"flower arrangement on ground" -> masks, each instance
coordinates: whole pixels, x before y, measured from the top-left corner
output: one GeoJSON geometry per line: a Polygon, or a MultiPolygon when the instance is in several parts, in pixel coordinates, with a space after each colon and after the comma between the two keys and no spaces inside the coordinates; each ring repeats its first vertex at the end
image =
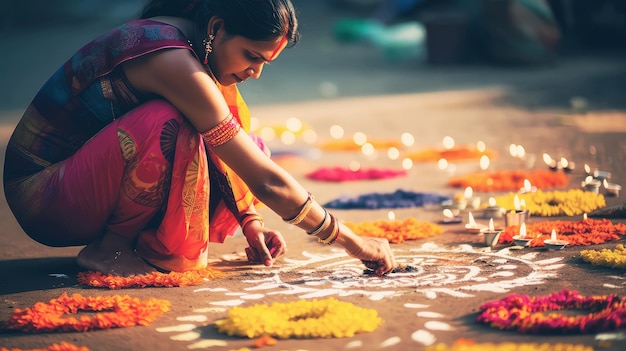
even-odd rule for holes
{"type": "Polygon", "coordinates": [[[511,294],[500,300],[487,302],[481,306],[477,321],[498,329],[513,330],[523,333],[548,334],[596,333],[618,329],[626,325],[626,298],[613,294],[601,296],[584,296],[573,290],[565,290],[546,296],[529,297],[525,295],[511,294]],[[588,314],[568,315],[553,311],[567,310],[584,310],[589,312],[588,314]]]}
{"type": "Polygon", "coordinates": [[[376,310],[362,308],[350,303],[329,298],[321,300],[302,300],[286,303],[259,304],[248,307],[235,307],[229,310],[228,317],[216,322],[218,332],[232,336],[238,336],[250,338],[256,338],[267,335],[281,339],[296,338],[300,339],[309,338],[338,338],[351,337],[355,334],[374,331],[382,322],[376,310]]]}

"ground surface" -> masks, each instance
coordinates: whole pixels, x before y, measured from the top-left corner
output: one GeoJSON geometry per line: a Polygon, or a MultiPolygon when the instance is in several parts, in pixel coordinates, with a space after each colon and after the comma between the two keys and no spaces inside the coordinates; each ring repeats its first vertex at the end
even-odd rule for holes
{"type": "MultiPolygon", "coordinates": [[[[319,246],[300,231],[290,227],[266,209],[262,209],[267,227],[279,229],[287,237],[289,253],[272,268],[247,265],[243,252],[245,240],[237,235],[222,245],[211,244],[213,265],[229,273],[227,277],[192,287],[164,289],[97,290],[78,285],[74,257],[80,248],[48,248],[29,239],[19,227],[2,199],[0,208],[0,319],[6,319],[13,310],[57,297],[64,292],[93,296],[122,293],[141,298],[156,297],[170,300],[173,308],[150,326],[82,333],[32,335],[15,333],[0,334],[0,346],[30,349],[66,340],[96,350],[176,350],[195,349],[228,350],[251,346],[250,340],[219,335],[213,325],[232,306],[330,296],[378,311],[384,322],[376,331],[346,339],[284,340],[267,350],[341,350],[350,346],[364,350],[419,350],[434,342],[451,343],[461,336],[483,342],[523,342],[576,343],[622,351],[625,339],[601,344],[599,335],[527,335],[493,329],[474,322],[481,303],[512,294],[544,295],[566,289],[578,290],[581,294],[624,294],[626,281],[623,270],[595,268],[579,259],[581,247],[568,247],[558,252],[541,249],[512,250],[505,244],[488,251],[481,237],[464,232],[462,224],[445,226],[447,232],[437,237],[392,245],[399,262],[419,266],[421,270],[378,278],[363,275],[363,267],[336,248],[319,246]]],[[[332,41],[331,23],[347,13],[331,12],[323,5],[300,1],[302,43],[284,53],[280,60],[265,69],[263,78],[242,88],[254,115],[268,126],[283,124],[288,117],[296,117],[312,127],[323,141],[333,123],[343,126],[347,135],[360,131],[373,138],[398,138],[403,131],[416,135],[415,149],[439,146],[444,136],[452,136],[460,146],[482,140],[501,155],[491,163],[492,169],[544,168],[540,157],[544,152],[576,162],[577,168],[570,176],[570,188],[578,187],[583,177],[582,164],[612,172],[612,182],[626,184],[626,68],[623,54],[592,52],[565,55],[550,67],[519,68],[484,66],[430,66],[417,62],[390,62],[372,47],[358,45],[342,47],[332,41]],[[588,100],[588,114],[574,114],[569,103],[576,96],[588,100]],[[523,145],[531,163],[509,156],[508,148],[511,143],[523,145]]],[[[77,47],[123,18],[114,16],[82,23],[14,31],[0,39],[4,48],[14,48],[1,54],[0,133],[3,149],[22,110],[47,76],[77,47]]],[[[317,167],[343,165],[357,160],[363,166],[400,166],[382,153],[373,158],[350,152],[312,152],[310,145],[301,142],[289,147],[275,141],[271,145],[275,151],[296,150],[305,157],[283,158],[280,163],[297,177],[322,203],[344,195],[357,195],[371,191],[389,192],[399,189],[450,194],[461,192],[447,186],[448,177],[478,171],[477,161],[455,163],[455,173],[440,170],[435,163],[416,163],[407,177],[390,180],[364,181],[337,184],[311,181],[303,176],[317,167]]],[[[387,218],[389,209],[377,210],[343,210],[334,212],[342,219],[355,222],[387,218]]],[[[410,208],[393,211],[397,219],[410,217],[435,222],[442,219],[441,209],[410,208]]],[[[624,203],[624,195],[607,199],[608,205],[624,203]]],[[[528,222],[550,220],[578,220],[574,218],[530,218],[528,222]]],[[[616,241],[589,248],[614,247],[616,241]]],[[[479,193],[482,199],[498,194],[479,193]]]]}

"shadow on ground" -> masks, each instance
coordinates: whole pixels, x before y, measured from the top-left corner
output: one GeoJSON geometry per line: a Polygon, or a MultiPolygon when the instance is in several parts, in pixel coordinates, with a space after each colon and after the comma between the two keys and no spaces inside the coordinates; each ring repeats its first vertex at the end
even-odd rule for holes
{"type": "Polygon", "coordinates": [[[21,259],[0,261],[0,295],[18,293],[32,291],[37,291],[54,289],[78,285],[76,277],[81,268],[76,264],[76,257],[49,257],[47,258],[21,259]]]}

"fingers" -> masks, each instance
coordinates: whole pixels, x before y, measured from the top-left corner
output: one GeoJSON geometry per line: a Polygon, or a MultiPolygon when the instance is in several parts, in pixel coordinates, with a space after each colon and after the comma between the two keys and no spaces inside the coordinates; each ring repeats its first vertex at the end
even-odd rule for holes
{"type": "Polygon", "coordinates": [[[369,269],[373,271],[375,275],[382,276],[389,273],[398,266],[390,246],[387,240],[379,238],[369,238],[371,245],[375,246],[375,250],[373,250],[367,255],[364,254],[362,260],[363,264],[369,269]]]}
{"type": "Polygon", "coordinates": [[[274,259],[282,255],[286,252],[286,245],[280,233],[273,231],[269,231],[261,233],[252,240],[248,240],[250,247],[246,248],[245,251],[249,262],[258,263],[262,263],[266,266],[271,266],[274,259]]]}

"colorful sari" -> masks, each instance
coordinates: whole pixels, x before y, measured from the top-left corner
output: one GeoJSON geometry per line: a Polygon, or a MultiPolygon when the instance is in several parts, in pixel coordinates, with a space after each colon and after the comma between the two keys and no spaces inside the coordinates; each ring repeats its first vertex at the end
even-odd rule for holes
{"type": "MultiPolygon", "coordinates": [[[[238,228],[240,216],[256,202],[245,184],[205,145],[199,134],[172,105],[158,97],[139,93],[127,82],[121,63],[158,50],[174,48],[192,50],[187,40],[177,28],[163,23],[147,20],[134,20],[102,35],[79,50],[53,75],[37,94],[16,127],[7,147],[4,172],[5,194],[10,208],[25,232],[35,240],[50,246],[86,245],[108,231],[137,240],[136,250],[147,261],[163,269],[177,271],[197,269],[206,267],[208,242],[222,242],[238,228]]],[[[249,131],[249,112],[235,85],[226,87],[218,85],[233,114],[240,121],[245,131],[249,131]]]]}

